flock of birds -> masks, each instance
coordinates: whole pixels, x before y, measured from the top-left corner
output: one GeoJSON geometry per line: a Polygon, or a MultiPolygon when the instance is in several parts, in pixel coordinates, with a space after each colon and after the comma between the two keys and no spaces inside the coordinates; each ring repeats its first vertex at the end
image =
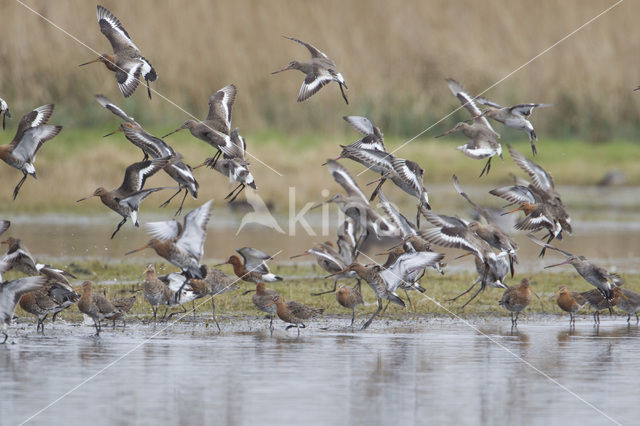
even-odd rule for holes
{"type": "MultiPolygon", "coordinates": [[[[383,309],[383,300],[405,307],[405,302],[397,293],[403,289],[410,304],[409,290],[426,291],[419,282],[429,268],[444,274],[444,254],[432,250],[437,246],[459,249],[474,257],[478,277],[469,289],[451,300],[455,300],[479,286],[463,307],[489,286],[505,289],[500,305],[512,312],[512,326],[516,326],[519,313],[530,303],[532,292],[528,278],[509,288],[504,281],[516,271],[518,244],[494,222],[494,214],[474,202],[463,190],[455,174],[453,188],[477,211],[477,221],[434,213],[424,182],[424,170],[416,162],[396,156],[385,148],[383,132],[366,117],[348,116],[343,118],[363,136],[349,145],[342,145],[340,155],[324,163],[334,180],[344,189],[316,206],[333,203],[346,215],[337,230],[337,241],[320,243],[293,258],[309,255],[334,279],[333,289],[312,294],[334,293],[338,304],[352,310],[351,327],[355,319],[355,309],[364,303],[360,286],[363,279],[377,296],[377,311],[361,326],[365,330],[383,309]],[[415,223],[409,220],[386,197],[382,188],[388,180],[416,200],[415,223]],[[385,264],[358,262],[367,255],[361,250],[367,239],[391,238],[399,242],[388,249],[385,264]],[[378,175],[375,188],[369,198],[340,161],[353,160],[378,175]],[[356,279],[355,287],[337,282],[342,279],[356,279]],[[419,225],[422,217],[432,226],[424,229],[419,225]]],[[[95,97],[98,103],[121,119],[120,127],[105,137],[120,132],[143,152],[143,159],[126,167],[122,184],[111,190],[101,187],[78,202],[94,197],[123,218],[111,236],[113,239],[129,218],[137,228],[139,206],[149,194],[167,189],[177,190],[163,205],[185,191],[175,216],[180,215],[187,195],[197,198],[199,185],[192,170],[206,165],[239,185],[225,198],[233,200],[248,186],[256,190],[256,184],[245,157],[246,141],[231,125],[232,109],[237,93],[236,85],[227,85],[209,98],[209,113],[203,121],[188,120],[161,139],[147,132],[136,120],[102,94],[95,97]],[[216,149],[215,154],[193,169],[163,138],[184,129],[216,149]],[[145,188],[146,180],[163,169],[178,186],[145,188]]],[[[163,320],[170,306],[179,306],[182,310],[171,313],[187,312],[183,304],[210,295],[215,323],[215,295],[237,289],[239,279],[256,285],[252,303],[269,316],[272,331],[274,315],[300,331],[306,321],[323,311],[284,298],[264,283],[283,280],[270,271],[267,262],[273,257],[257,249],[244,246],[223,263],[232,265],[236,278],[201,263],[212,200],[186,214],[182,222],[175,219],[143,224],[151,238],[144,246],[125,254],[129,255],[148,248],[181,270],[158,277],[153,263],[145,266],[142,290],[156,321],[158,307],[165,306],[163,320]]],[[[508,145],[511,158],[527,174],[531,182],[516,177],[513,185],[492,189],[490,194],[507,200],[513,209],[505,213],[524,212],[514,228],[527,231],[532,242],[542,247],[540,257],[548,249],[567,257],[558,265],[569,264],[596,289],[576,294],[563,287],[556,293],[558,306],[573,316],[586,303],[595,308],[594,321],[598,322],[598,311],[618,305],[630,315],[640,312],[640,294],[621,288],[625,280],[585,259],[550,245],[551,241],[572,233],[571,220],[550,174],[535,162],[508,145]],[[546,242],[533,235],[540,231],[546,242]]],[[[5,338],[17,304],[37,318],[37,330],[44,329],[44,320],[77,303],[79,310],[93,320],[98,335],[104,320],[123,320],[135,302],[135,297],[109,300],[87,281],[78,287],[71,286],[72,273],[37,262],[20,240],[9,236],[7,253],[0,260],[0,320],[5,338]],[[1,274],[14,268],[27,276],[3,283],[1,274]]],[[[461,131],[469,140],[457,148],[470,158],[486,161],[479,177],[489,173],[493,156],[502,156],[502,146],[489,118],[527,134],[535,156],[537,137],[529,118],[534,108],[552,105],[528,103],[505,107],[484,98],[472,98],[459,82],[447,78],[448,88],[472,116],[438,137],[461,131]]],[[[100,30],[110,41],[113,51],[83,65],[99,62],[114,73],[123,97],[131,96],[144,78],[151,99],[150,83],[158,78],[155,70],[132,41],[120,21],[101,5],[96,8],[100,30]]],[[[63,127],[47,124],[55,107],[49,103],[22,116],[12,142],[0,147],[0,159],[24,174],[12,193],[15,200],[28,176],[36,177],[35,158],[42,145],[59,134],[63,127]]],[[[305,101],[330,82],[336,82],[347,105],[346,82],[330,58],[310,44],[291,37],[285,37],[306,47],[312,56],[309,62],[292,61],[277,73],[295,68],[305,74],[297,101],[305,101]]],[[[11,117],[7,103],[0,98],[0,114],[4,120],[11,117]]],[[[0,221],[0,235],[9,229],[10,221],[0,221]]]]}

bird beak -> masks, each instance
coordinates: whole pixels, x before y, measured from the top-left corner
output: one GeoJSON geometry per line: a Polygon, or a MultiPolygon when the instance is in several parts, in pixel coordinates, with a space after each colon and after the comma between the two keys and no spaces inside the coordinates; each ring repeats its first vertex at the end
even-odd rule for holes
{"type": "Polygon", "coordinates": [[[83,66],[94,63],[99,62],[100,62],[100,58],[97,58],[97,59],[84,63],[83,63],[78,66],[83,66]]]}
{"type": "Polygon", "coordinates": [[[222,266],[229,263],[230,262],[224,262],[220,263],[212,266],[217,267],[222,266]]]}
{"type": "Polygon", "coordinates": [[[96,196],[97,195],[92,195],[94,194],[90,195],[86,197],[80,199],[75,202],[80,202],[96,196]]]}
{"type": "Polygon", "coordinates": [[[435,138],[439,138],[449,134],[453,132],[453,129],[452,129],[448,131],[439,135],[435,136],[435,138]]]}
{"type": "Polygon", "coordinates": [[[291,69],[290,65],[286,66],[286,67],[276,71],[275,71],[270,74],[275,74],[291,69]]]}
{"type": "Polygon", "coordinates": [[[347,269],[342,270],[332,274],[326,276],[323,278],[329,278],[349,271],[348,267],[347,269]]]}
{"type": "Polygon", "coordinates": [[[118,129],[114,131],[103,136],[103,137],[107,137],[116,133],[121,132],[122,132],[122,128],[120,126],[118,129]]]}
{"type": "Polygon", "coordinates": [[[310,208],[309,210],[313,210],[318,208],[329,202],[327,201],[325,201],[310,208]]]}
{"type": "Polygon", "coordinates": [[[193,167],[193,170],[195,170],[206,165],[207,163],[207,161],[206,161],[201,164],[197,166],[193,167]]]}
{"type": "Polygon", "coordinates": [[[519,206],[518,208],[502,213],[501,216],[507,215],[514,212],[521,210],[522,210],[522,206],[519,206]]]}
{"type": "Polygon", "coordinates": [[[275,303],[273,300],[272,302],[264,306],[267,307],[274,305],[275,303]]]}
{"type": "Polygon", "coordinates": [[[72,288],[73,291],[75,292],[82,289],[82,286],[80,286],[72,288]]]}
{"type": "Polygon", "coordinates": [[[550,265],[543,268],[546,269],[567,264],[569,263],[568,260],[557,264],[550,265]]]}
{"type": "Polygon", "coordinates": [[[164,138],[181,130],[185,129],[186,128],[183,124],[183,126],[181,126],[173,131],[161,137],[164,138]]]}
{"type": "Polygon", "coordinates": [[[469,252],[464,254],[463,254],[456,257],[455,259],[457,260],[470,255],[474,255],[474,253],[469,252]]]}
{"type": "Polygon", "coordinates": [[[126,253],[125,254],[125,255],[129,255],[143,250],[151,247],[147,244],[147,245],[141,247],[137,249],[130,251],[126,253]]]}
{"type": "Polygon", "coordinates": [[[296,258],[308,255],[310,253],[305,252],[304,253],[298,254],[290,257],[290,259],[296,258]]]}

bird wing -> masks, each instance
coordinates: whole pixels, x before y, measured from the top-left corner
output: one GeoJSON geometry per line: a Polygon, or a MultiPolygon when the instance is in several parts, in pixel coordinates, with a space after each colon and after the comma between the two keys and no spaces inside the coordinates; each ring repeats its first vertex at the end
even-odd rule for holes
{"type": "Polygon", "coordinates": [[[7,220],[4,220],[0,221],[0,235],[2,235],[10,226],[10,224],[11,222],[7,220]]]}
{"type": "Polygon", "coordinates": [[[301,102],[307,99],[316,93],[324,86],[334,80],[334,78],[330,73],[323,69],[315,69],[314,71],[308,74],[304,80],[300,89],[299,94],[297,101],[301,102]]]}
{"type": "Polygon", "coordinates": [[[95,97],[98,103],[125,121],[132,123],[136,123],[133,117],[128,116],[124,111],[105,96],[98,93],[95,97]]]}
{"type": "Polygon", "coordinates": [[[226,124],[226,129],[222,129],[220,130],[229,135],[231,127],[232,109],[236,97],[237,89],[235,85],[231,84],[219,90],[209,98],[209,112],[207,116],[207,121],[213,120],[214,121],[219,121],[226,124]]]}
{"type": "MultiPolygon", "coordinates": [[[[6,315],[10,320],[13,315],[16,305],[24,293],[39,289],[46,284],[47,278],[43,276],[32,276],[11,281],[2,284],[0,288],[0,314],[6,315]]],[[[4,318],[0,318],[1,321],[4,318]]]]}
{"type": "Polygon", "coordinates": [[[439,227],[460,227],[467,228],[467,222],[459,218],[445,215],[437,214],[429,210],[423,209],[421,211],[424,217],[433,225],[439,227]]]}
{"type": "Polygon", "coordinates": [[[513,114],[525,117],[529,116],[532,112],[534,108],[539,107],[549,107],[553,105],[551,104],[526,103],[524,104],[520,104],[509,107],[509,112],[513,113],[513,114]]]}
{"type": "Polygon", "coordinates": [[[554,184],[552,176],[537,164],[520,153],[508,144],[508,148],[512,158],[517,165],[531,177],[534,186],[543,191],[549,191],[554,189],[554,184]]]}
{"type": "Polygon", "coordinates": [[[511,186],[496,188],[488,192],[493,195],[504,199],[512,203],[519,203],[526,202],[530,204],[534,204],[537,202],[536,198],[529,188],[525,186],[519,185],[511,186]]]}
{"type": "Polygon", "coordinates": [[[536,231],[540,229],[550,227],[555,229],[555,222],[547,216],[542,208],[539,207],[519,221],[515,226],[515,229],[520,230],[532,231],[536,231]]]}
{"type": "Polygon", "coordinates": [[[335,269],[340,270],[345,269],[347,265],[345,264],[343,260],[336,256],[328,253],[322,250],[314,249],[313,248],[308,250],[308,253],[313,255],[317,258],[320,258],[334,265],[335,269]]]}
{"type": "MultiPolygon", "coordinates": [[[[449,88],[453,95],[457,97],[461,103],[463,107],[469,111],[472,117],[476,117],[481,116],[482,112],[475,103],[473,98],[466,92],[462,85],[455,80],[450,78],[446,79],[449,88]]],[[[483,116],[477,119],[476,122],[482,123],[486,127],[492,132],[497,135],[497,134],[489,122],[487,118],[483,116]]]]}
{"type": "Polygon", "coordinates": [[[465,227],[444,227],[440,228],[433,228],[419,231],[418,235],[424,239],[434,244],[450,248],[457,248],[472,252],[481,255],[479,248],[469,240],[469,230],[465,227]]]}
{"type": "Polygon", "coordinates": [[[503,108],[503,106],[491,101],[484,97],[478,97],[474,100],[478,103],[483,105],[488,106],[499,109],[503,108]]]}
{"type": "Polygon", "coordinates": [[[434,265],[441,261],[444,257],[444,254],[433,252],[414,252],[410,253],[404,253],[398,257],[394,263],[386,269],[379,273],[386,285],[387,290],[393,292],[406,280],[408,275],[434,265]]]}
{"type": "Polygon", "coordinates": [[[143,189],[129,194],[125,197],[119,200],[119,204],[124,207],[128,207],[134,210],[138,209],[140,203],[147,197],[151,194],[160,190],[167,189],[167,187],[157,187],[155,188],[143,189]]]}
{"type": "Polygon", "coordinates": [[[316,48],[310,44],[293,37],[283,36],[283,37],[301,44],[306,47],[309,51],[313,59],[314,58],[323,58],[330,61],[330,60],[327,55],[316,48]]]}
{"type": "Polygon", "coordinates": [[[177,238],[182,231],[182,225],[174,219],[173,220],[167,221],[149,222],[143,225],[146,231],[151,237],[156,238],[160,240],[173,240],[177,238]]]}
{"type": "Polygon", "coordinates": [[[394,170],[401,180],[408,184],[414,189],[416,193],[420,194],[423,190],[424,185],[423,180],[424,170],[416,163],[412,161],[397,157],[394,157],[391,161],[394,170]]]}
{"type": "Polygon", "coordinates": [[[377,151],[386,152],[386,150],[383,139],[380,138],[375,135],[371,134],[372,135],[367,135],[360,139],[347,146],[352,149],[369,150],[373,150],[377,151]]]}
{"type": "Polygon", "coordinates": [[[328,160],[326,163],[332,176],[337,183],[342,186],[349,197],[359,197],[367,206],[369,203],[368,198],[364,194],[355,181],[345,168],[341,164],[334,160],[328,160]]]}
{"type": "Polygon", "coordinates": [[[199,261],[203,255],[207,224],[210,217],[210,210],[213,200],[209,200],[198,208],[193,210],[186,215],[184,221],[184,226],[182,234],[175,243],[178,247],[199,261]]]}
{"type": "Polygon", "coordinates": [[[171,146],[168,145],[165,141],[146,132],[142,127],[136,128],[125,125],[123,128],[123,132],[126,138],[139,147],[146,153],[153,158],[172,157],[177,157],[176,153],[171,146]]]}
{"type": "Polygon", "coordinates": [[[112,47],[114,53],[127,48],[133,48],[139,52],[139,50],[132,41],[130,37],[118,18],[101,5],[97,5],[97,18],[101,31],[109,41],[112,47]]]}
{"type": "Polygon", "coordinates": [[[343,149],[341,155],[342,157],[351,159],[363,165],[374,172],[382,174],[390,174],[395,173],[392,162],[394,156],[383,151],[376,150],[352,148],[349,146],[342,146],[343,149]]]}
{"type": "Polygon", "coordinates": [[[407,220],[407,218],[398,211],[388,200],[381,189],[380,189],[378,193],[379,207],[384,211],[387,216],[391,221],[396,228],[400,230],[403,239],[411,235],[415,235],[417,234],[415,225],[407,220]]]}
{"type": "Polygon", "coordinates": [[[360,116],[343,116],[343,119],[359,132],[364,135],[374,135],[374,126],[372,122],[368,118],[360,116]]]}
{"type": "Polygon", "coordinates": [[[124,97],[128,97],[135,92],[136,89],[140,82],[142,71],[143,62],[137,59],[128,59],[125,61],[119,62],[117,65],[118,69],[115,74],[116,79],[120,90],[124,97]]]}
{"type": "Polygon", "coordinates": [[[262,274],[266,274],[269,273],[269,269],[265,262],[266,261],[271,259],[273,257],[257,249],[248,247],[244,247],[236,250],[244,259],[244,264],[247,270],[251,272],[256,271],[262,274]]]}
{"type": "Polygon", "coordinates": [[[22,134],[22,138],[16,143],[11,142],[14,147],[12,153],[15,157],[25,162],[34,162],[38,151],[44,143],[52,139],[62,131],[62,126],[46,125],[40,125],[37,127],[33,127],[28,129],[22,134]]]}
{"type": "Polygon", "coordinates": [[[224,153],[232,158],[236,158],[241,160],[245,160],[245,154],[246,144],[243,137],[239,133],[237,128],[231,132],[230,136],[231,144],[229,150],[224,153]]]}
{"type": "Polygon", "coordinates": [[[128,195],[132,192],[139,191],[142,189],[147,178],[154,174],[159,170],[165,167],[168,162],[168,158],[160,158],[156,159],[138,162],[132,164],[126,168],[125,174],[123,182],[119,188],[118,191],[128,195]]]}
{"type": "Polygon", "coordinates": [[[25,131],[30,128],[40,126],[38,125],[46,124],[53,112],[54,108],[54,104],[48,104],[39,107],[22,116],[15,135],[12,141],[12,144],[17,144],[21,139],[25,131]]]}

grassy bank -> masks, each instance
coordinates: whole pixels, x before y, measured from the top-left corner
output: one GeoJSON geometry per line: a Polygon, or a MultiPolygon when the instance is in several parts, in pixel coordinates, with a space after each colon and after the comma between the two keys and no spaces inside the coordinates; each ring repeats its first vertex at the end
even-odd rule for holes
{"type": "MultiPolygon", "coordinates": [[[[395,305],[389,305],[386,316],[394,318],[408,315],[435,316],[469,315],[480,316],[509,316],[508,312],[497,304],[503,294],[501,289],[487,289],[463,310],[458,309],[467,300],[463,297],[456,302],[445,302],[468,288],[476,276],[464,274],[448,274],[443,277],[430,270],[420,283],[427,289],[426,294],[411,291],[412,308],[403,309],[395,305]],[[432,299],[437,300],[441,305],[436,304],[432,299]]],[[[76,273],[79,279],[74,285],[78,285],[86,279],[101,283],[96,286],[98,291],[104,291],[108,297],[127,297],[137,293],[137,300],[129,319],[149,319],[152,312],[141,292],[140,274],[144,269],[144,265],[126,264],[118,266],[92,262],[67,265],[70,271],[76,273]]],[[[350,312],[338,305],[333,294],[314,297],[311,292],[331,288],[332,281],[321,279],[326,274],[316,266],[302,265],[286,266],[275,264],[272,270],[286,279],[282,282],[268,284],[268,288],[276,290],[287,300],[295,300],[314,307],[325,308],[325,314],[350,316],[350,312]]],[[[594,289],[575,273],[541,273],[527,276],[533,283],[533,289],[540,299],[534,297],[526,312],[539,313],[564,314],[555,303],[555,293],[560,285],[565,285],[573,291],[584,291],[594,289]]],[[[251,294],[241,294],[256,287],[250,283],[239,282],[239,290],[216,296],[216,313],[224,317],[261,316],[251,301],[251,294]]],[[[375,295],[363,281],[362,292],[367,306],[357,308],[359,316],[375,312],[375,295]]],[[[198,314],[207,318],[211,308],[208,298],[196,300],[198,314]]],[[[625,274],[626,288],[640,290],[640,275],[625,274]]],[[[60,316],[71,321],[78,321],[82,317],[76,307],[71,307],[60,316]]],[[[176,268],[158,263],[159,272],[166,273],[176,268]]],[[[512,285],[518,283],[523,276],[517,276],[507,282],[512,285]]],[[[28,314],[18,309],[17,315],[22,317],[28,314]]],[[[224,267],[225,273],[232,274],[230,268],[224,267]]],[[[406,300],[405,294],[400,292],[401,297],[406,300]]],[[[590,312],[585,308],[582,313],[590,312]]]]}
{"type": "MultiPolygon", "coordinates": [[[[16,170],[0,163],[0,213],[54,211],[89,213],[103,208],[98,200],[76,203],[77,199],[90,194],[99,186],[114,188],[121,184],[126,165],[142,159],[140,151],[119,134],[102,139],[103,135],[117,128],[118,122],[114,119],[111,126],[89,130],[66,128],[57,138],[46,144],[36,162],[39,177],[37,181],[29,178],[15,203],[11,198],[13,188],[22,175],[16,170]]],[[[300,136],[268,132],[246,134],[252,171],[257,183],[260,197],[274,203],[276,210],[286,211],[290,186],[296,187],[296,204],[300,206],[322,198],[322,190],[338,191],[339,187],[331,180],[325,167],[320,166],[324,161],[339,154],[339,144],[351,143],[359,137],[341,119],[335,119],[344,129],[344,135],[327,137],[319,133],[300,136]]],[[[628,185],[640,185],[640,170],[635,159],[640,158],[640,144],[624,141],[597,144],[574,139],[558,140],[541,138],[538,144],[539,154],[535,160],[552,173],[557,185],[593,185],[609,170],[618,170],[626,175],[628,185]]],[[[418,162],[425,170],[425,185],[449,184],[452,174],[456,173],[464,185],[474,185],[478,183],[489,185],[511,182],[510,173],[525,176],[511,160],[505,146],[504,161],[493,159],[491,173],[479,181],[477,177],[484,163],[469,159],[454,148],[464,141],[453,139],[433,139],[434,133],[427,134],[401,148],[395,154],[418,162]]],[[[201,168],[194,172],[200,183],[200,200],[188,200],[187,207],[195,206],[212,197],[221,200],[233,187],[226,178],[211,169],[201,168]]],[[[207,157],[212,155],[213,149],[184,131],[166,138],[185,157],[185,161],[194,166],[199,164],[207,157]]],[[[503,135],[503,143],[511,142],[520,152],[530,156],[529,143],[521,133],[503,135]]],[[[346,159],[343,164],[351,170],[361,186],[377,177],[369,171],[357,176],[365,168],[346,159]]],[[[164,174],[160,173],[148,180],[147,186],[174,186],[173,181],[164,174]]],[[[143,204],[143,209],[153,209],[169,195],[156,194],[143,204]]],[[[390,150],[400,147],[407,139],[387,135],[386,140],[390,150]]],[[[388,184],[387,192],[391,199],[401,201],[408,197],[388,184]]],[[[174,128],[170,126],[149,130],[160,136],[174,128]]]]}

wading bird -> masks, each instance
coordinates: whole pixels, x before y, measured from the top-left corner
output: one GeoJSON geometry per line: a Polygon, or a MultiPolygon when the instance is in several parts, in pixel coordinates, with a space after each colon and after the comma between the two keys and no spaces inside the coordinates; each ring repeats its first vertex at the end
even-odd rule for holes
{"type": "Polygon", "coordinates": [[[0,145],[0,158],[9,165],[19,170],[23,173],[23,177],[14,189],[13,194],[13,199],[15,200],[21,187],[29,174],[37,179],[36,171],[33,163],[35,162],[37,153],[44,143],[54,138],[62,130],[62,126],[50,125],[46,124],[53,112],[54,108],[54,104],[48,104],[37,108],[22,117],[18,125],[18,128],[12,141],[6,145],[0,145]]]}
{"type": "Polygon", "coordinates": [[[246,247],[235,250],[242,256],[242,261],[238,255],[233,255],[225,262],[221,263],[215,266],[220,266],[226,264],[231,264],[237,277],[247,282],[257,283],[260,282],[269,282],[282,281],[282,278],[270,272],[269,268],[266,261],[271,260],[271,256],[257,249],[246,247]]]}
{"type": "Polygon", "coordinates": [[[344,100],[348,105],[348,100],[344,90],[348,88],[342,75],[337,71],[335,63],[325,54],[310,44],[292,37],[283,36],[283,37],[301,44],[307,48],[311,55],[311,60],[308,62],[292,61],[283,69],[272,72],[274,74],[293,69],[298,70],[306,75],[300,90],[297,100],[299,102],[306,100],[320,90],[325,85],[333,81],[339,84],[341,93],[344,100]]]}
{"type": "Polygon", "coordinates": [[[124,179],[120,187],[108,190],[103,187],[97,188],[92,195],[77,200],[77,203],[93,197],[99,197],[104,205],[123,217],[122,221],[118,224],[116,229],[110,237],[113,239],[121,227],[130,217],[133,224],[137,227],[139,226],[137,215],[140,203],[152,193],[165,189],[167,187],[159,187],[147,189],[143,189],[146,179],[165,167],[171,159],[168,158],[159,158],[161,159],[148,160],[135,163],[127,167],[124,179]]]}
{"type": "Polygon", "coordinates": [[[121,313],[107,298],[100,294],[93,292],[92,281],[85,281],[81,286],[83,292],[78,302],[78,309],[84,314],[90,317],[94,321],[94,325],[96,329],[96,336],[99,336],[101,329],[101,322],[104,318],[108,320],[112,319],[121,313]]]}
{"type": "Polygon", "coordinates": [[[267,289],[264,282],[257,282],[255,293],[252,297],[252,301],[256,308],[268,314],[270,320],[269,327],[270,330],[273,330],[273,318],[277,313],[277,309],[275,304],[271,303],[274,297],[279,296],[279,295],[276,291],[271,289],[267,289]]]}
{"type": "Polygon", "coordinates": [[[185,192],[184,197],[175,215],[179,215],[182,210],[186,197],[190,192],[194,199],[197,199],[199,185],[192,173],[191,167],[182,161],[182,155],[178,153],[162,139],[156,137],[145,131],[143,127],[116,105],[103,95],[96,95],[96,100],[104,107],[123,120],[124,120],[117,130],[106,135],[106,137],[121,131],[129,141],[143,151],[144,155],[143,161],[149,158],[156,159],[167,157],[171,157],[174,161],[169,162],[163,169],[169,176],[177,182],[179,186],[179,190],[160,206],[162,207],[168,205],[170,201],[184,190],[185,192]]]}
{"type": "Polygon", "coordinates": [[[520,284],[510,287],[506,289],[499,304],[509,311],[511,312],[512,327],[517,327],[517,322],[520,312],[526,308],[530,303],[532,295],[529,279],[523,278],[520,284]]]}
{"type": "Polygon", "coordinates": [[[149,82],[157,80],[157,73],[148,60],[143,57],[140,51],[133,42],[119,20],[110,12],[102,6],[98,4],[97,9],[97,18],[101,31],[109,41],[113,50],[113,54],[102,54],[97,59],[81,64],[82,66],[98,62],[103,63],[110,71],[115,72],[115,76],[120,90],[124,97],[129,97],[137,89],[142,77],[146,81],[149,97],[151,100],[151,94],[149,82]]]}
{"type": "Polygon", "coordinates": [[[577,292],[570,292],[565,286],[561,286],[556,294],[556,301],[558,306],[564,311],[570,313],[570,326],[573,327],[575,326],[575,314],[588,302],[583,295],[577,292]]]}
{"type": "Polygon", "coordinates": [[[217,269],[209,267],[205,267],[203,272],[207,272],[202,279],[191,279],[189,282],[191,289],[200,297],[210,296],[212,309],[212,317],[219,331],[221,330],[215,315],[215,305],[214,296],[239,289],[237,283],[239,280],[228,276],[223,272],[217,269]]]}
{"type": "Polygon", "coordinates": [[[599,313],[601,310],[608,309],[609,313],[613,314],[613,309],[619,302],[621,298],[620,289],[617,287],[613,287],[611,291],[611,297],[609,298],[604,297],[600,289],[595,289],[580,293],[581,296],[586,300],[587,304],[595,309],[594,316],[594,325],[597,326],[600,324],[600,318],[599,313]]]}
{"type": "Polygon", "coordinates": [[[572,265],[583,278],[586,281],[597,288],[607,300],[611,300],[614,296],[613,292],[614,288],[624,285],[624,280],[618,274],[610,273],[605,269],[596,265],[588,260],[583,256],[578,256],[545,243],[531,234],[526,235],[535,243],[542,246],[555,251],[565,256],[566,260],[561,263],[545,266],[545,269],[562,265],[568,264],[572,265]]]}
{"type": "Polygon", "coordinates": [[[290,324],[285,328],[287,330],[296,326],[298,330],[298,336],[300,333],[300,328],[307,328],[303,322],[303,321],[322,314],[325,310],[310,307],[295,301],[289,301],[285,302],[283,298],[279,296],[273,296],[272,301],[268,306],[275,304],[276,306],[276,313],[281,320],[290,324]]]}
{"type": "Polygon", "coordinates": [[[210,216],[210,208],[214,200],[210,200],[198,208],[193,210],[186,215],[182,224],[175,220],[145,223],[145,228],[152,238],[147,244],[137,249],[124,253],[128,255],[149,248],[154,249],[157,254],[181,269],[187,278],[204,278],[199,263],[203,255],[208,221],[210,216]]]}
{"type": "Polygon", "coordinates": [[[628,289],[619,288],[620,296],[617,306],[624,311],[628,313],[627,322],[629,322],[632,314],[636,316],[636,323],[640,322],[639,312],[640,314],[640,293],[638,293],[628,289]]]}
{"type": "Polygon", "coordinates": [[[23,295],[31,291],[37,290],[46,284],[46,277],[40,276],[33,276],[2,283],[0,283],[0,321],[2,328],[2,333],[4,336],[3,344],[7,341],[8,335],[6,332],[8,327],[11,323],[16,306],[23,295]]]}
{"type": "Polygon", "coordinates": [[[335,292],[335,296],[338,303],[342,306],[348,309],[352,309],[352,317],[350,325],[352,327],[354,323],[355,317],[355,310],[359,305],[363,305],[364,301],[360,292],[357,288],[353,288],[341,283],[337,288],[335,292]]]}

